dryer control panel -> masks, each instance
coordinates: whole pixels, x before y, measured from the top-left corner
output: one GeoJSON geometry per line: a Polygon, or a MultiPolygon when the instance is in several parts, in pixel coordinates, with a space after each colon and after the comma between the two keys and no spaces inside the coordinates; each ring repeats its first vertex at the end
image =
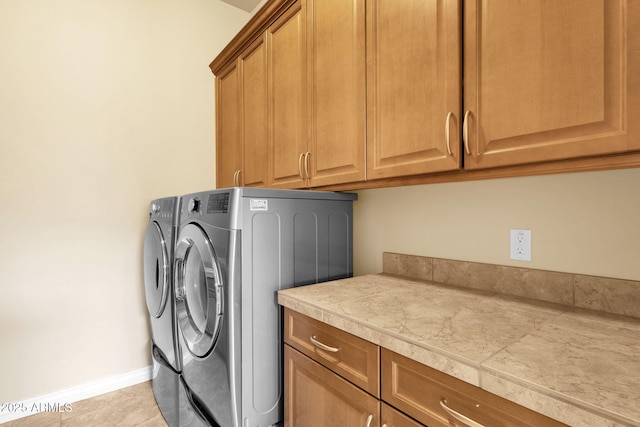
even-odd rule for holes
{"type": "Polygon", "coordinates": [[[229,207],[230,194],[227,192],[223,193],[213,193],[209,195],[207,207],[207,213],[221,213],[225,214],[228,213],[229,207]]]}

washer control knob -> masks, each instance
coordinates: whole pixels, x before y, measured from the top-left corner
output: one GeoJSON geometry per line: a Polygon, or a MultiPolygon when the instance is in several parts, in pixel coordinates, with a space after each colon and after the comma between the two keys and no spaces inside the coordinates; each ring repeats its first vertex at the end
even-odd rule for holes
{"type": "Polygon", "coordinates": [[[152,203],[151,208],[151,212],[152,214],[156,214],[160,212],[160,205],[156,203],[152,203]]]}
{"type": "Polygon", "coordinates": [[[188,207],[188,211],[191,213],[197,212],[199,209],[200,205],[200,201],[196,199],[190,199],[189,202],[188,207]]]}

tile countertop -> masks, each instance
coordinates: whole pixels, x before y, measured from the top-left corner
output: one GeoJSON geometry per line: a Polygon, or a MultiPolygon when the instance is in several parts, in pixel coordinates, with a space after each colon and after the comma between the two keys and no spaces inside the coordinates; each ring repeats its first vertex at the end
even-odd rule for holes
{"type": "Polygon", "coordinates": [[[481,291],[407,279],[383,274],[364,276],[278,291],[279,304],[343,330],[427,365],[526,407],[573,426],[640,426],[640,320],[628,317],[620,317],[481,291]]]}

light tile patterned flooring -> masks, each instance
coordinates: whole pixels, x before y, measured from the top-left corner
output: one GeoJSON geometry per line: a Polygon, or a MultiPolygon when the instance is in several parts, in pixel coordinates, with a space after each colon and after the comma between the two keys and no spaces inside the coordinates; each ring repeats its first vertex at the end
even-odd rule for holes
{"type": "Polygon", "coordinates": [[[2,427],[87,427],[91,426],[100,427],[126,427],[131,426],[160,427],[168,427],[158,408],[151,387],[151,382],[146,382],[81,401],[71,403],[71,412],[45,412],[1,424],[2,427]]]}

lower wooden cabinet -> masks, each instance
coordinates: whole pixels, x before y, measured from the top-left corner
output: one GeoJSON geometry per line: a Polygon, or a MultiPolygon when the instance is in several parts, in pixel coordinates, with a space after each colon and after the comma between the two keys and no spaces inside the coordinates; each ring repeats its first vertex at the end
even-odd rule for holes
{"type": "Polygon", "coordinates": [[[284,309],[284,324],[285,342],[295,349],[299,351],[375,397],[379,399],[379,387],[380,367],[379,346],[324,323],[298,313],[289,309],[284,309]]]}
{"type": "Polygon", "coordinates": [[[380,403],[378,399],[373,397],[326,368],[285,344],[284,354],[285,374],[285,414],[284,418],[285,426],[292,427],[325,427],[329,426],[380,427],[380,403]]]}
{"type": "Polygon", "coordinates": [[[421,427],[481,426],[502,427],[566,427],[566,425],[413,360],[371,343],[337,328],[285,308],[284,359],[285,427],[421,427]]]}
{"type": "Polygon", "coordinates": [[[525,427],[561,427],[566,425],[495,395],[470,384],[386,349],[381,349],[381,397],[384,401],[430,427],[449,427],[453,425],[479,425],[497,427],[510,427],[514,426],[525,427]]]}
{"type": "Polygon", "coordinates": [[[381,403],[381,419],[382,427],[423,427],[423,424],[419,423],[392,407],[385,403],[381,403]]]}

